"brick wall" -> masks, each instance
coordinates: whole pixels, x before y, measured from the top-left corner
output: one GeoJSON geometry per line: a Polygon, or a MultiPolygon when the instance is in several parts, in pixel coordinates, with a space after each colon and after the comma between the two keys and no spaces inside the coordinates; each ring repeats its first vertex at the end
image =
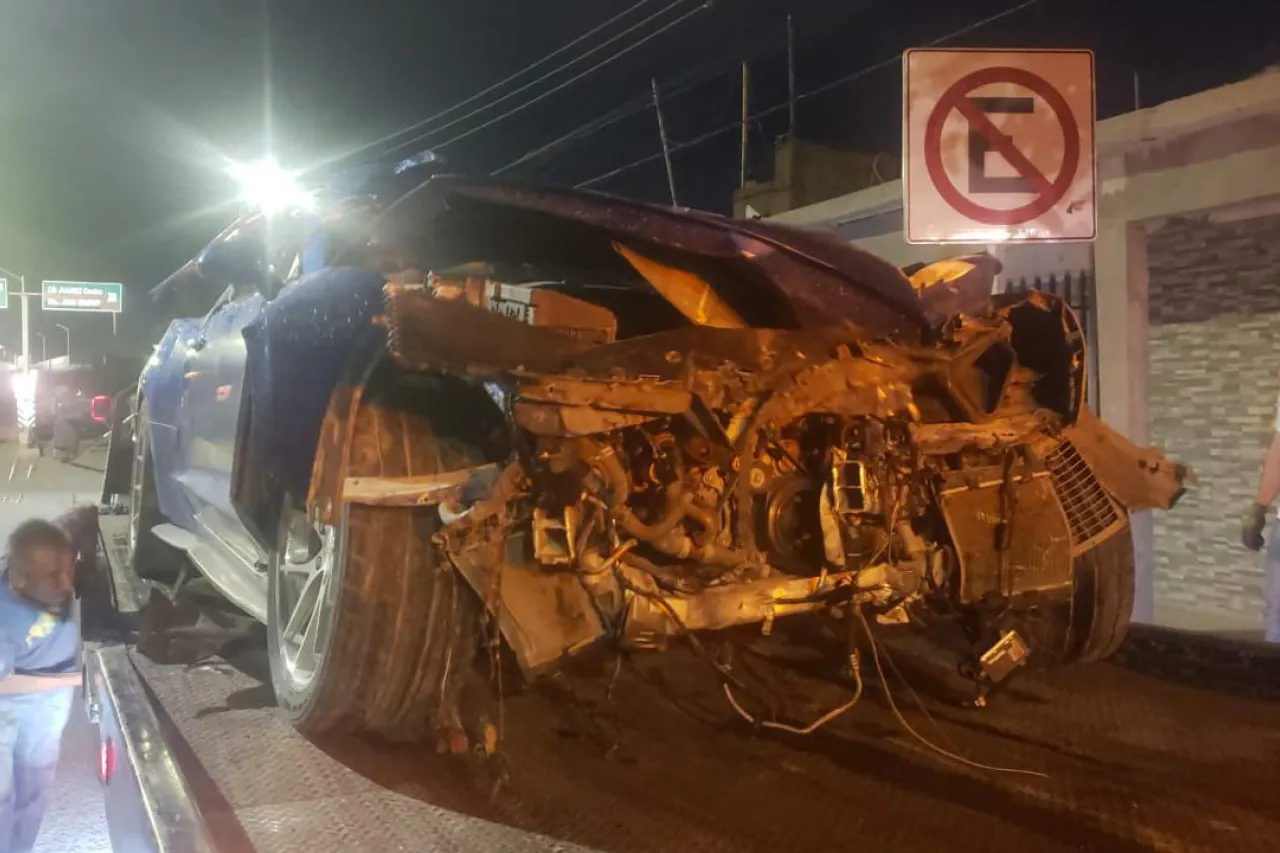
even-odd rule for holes
{"type": "Polygon", "coordinates": [[[1217,223],[1207,218],[1171,220],[1148,236],[1150,329],[1148,383],[1151,443],[1195,468],[1199,482],[1171,513],[1155,514],[1155,589],[1157,606],[1187,608],[1260,623],[1261,558],[1239,546],[1240,520],[1254,497],[1262,456],[1272,436],[1276,399],[1280,389],[1280,214],[1217,223]]]}

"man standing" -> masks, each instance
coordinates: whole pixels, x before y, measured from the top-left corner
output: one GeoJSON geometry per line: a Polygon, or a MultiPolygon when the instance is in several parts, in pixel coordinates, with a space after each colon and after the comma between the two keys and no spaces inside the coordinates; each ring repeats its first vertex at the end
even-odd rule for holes
{"type": "MultiPolygon", "coordinates": [[[[1245,521],[1242,535],[1243,545],[1254,551],[1261,550],[1265,542],[1263,532],[1270,506],[1280,495],[1280,401],[1278,399],[1272,441],[1264,458],[1260,481],[1254,505],[1245,521]]],[[[1280,533],[1273,527],[1264,564],[1263,595],[1263,611],[1266,638],[1268,642],[1280,643],[1280,533]]]]}
{"type": "Polygon", "coordinates": [[[33,850],[57,766],[63,730],[69,718],[76,686],[81,682],[78,659],[79,629],[71,614],[77,555],[69,535],[56,525],[43,520],[30,520],[18,526],[10,536],[0,578],[0,853],[21,853],[33,850]]]}

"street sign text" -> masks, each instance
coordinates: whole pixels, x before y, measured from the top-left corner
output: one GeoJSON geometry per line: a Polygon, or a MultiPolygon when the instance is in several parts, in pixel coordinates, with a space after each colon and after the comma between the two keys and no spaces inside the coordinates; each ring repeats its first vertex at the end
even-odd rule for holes
{"type": "Polygon", "coordinates": [[[43,281],[42,286],[42,309],[49,310],[119,313],[123,310],[123,285],[119,283],[51,281],[43,281]]]}

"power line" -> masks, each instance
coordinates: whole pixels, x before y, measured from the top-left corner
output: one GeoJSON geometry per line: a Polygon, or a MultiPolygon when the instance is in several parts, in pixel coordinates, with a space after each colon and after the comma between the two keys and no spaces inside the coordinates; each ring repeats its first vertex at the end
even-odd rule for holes
{"type": "Polygon", "coordinates": [[[592,56],[685,3],[688,0],[675,0],[668,5],[639,21],[571,60],[539,76],[506,94],[444,124],[426,131],[420,136],[403,144],[407,145],[438,133],[469,119],[503,103],[592,56]]]}
{"type": "MultiPolygon", "coordinates": [[[[566,146],[584,137],[598,132],[635,115],[647,112],[652,105],[652,98],[646,94],[625,101],[609,111],[542,145],[490,173],[496,177],[553,151],[558,147],[566,146]]],[[[782,50],[776,46],[763,46],[764,39],[760,39],[759,47],[744,59],[738,59],[707,69],[711,63],[704,64],[702,69],[693,69],[660,85],[663,99],[668,102],[698,88],[710,81],[731,72],[738,72],[743,61],[750,63],[782,50]]],[[[799,44],[819,36],[830,34],[831,28],[869,10],[882,0],[867,0],[857,7],[832,18],[823,19],[823,28],[799,34],[794,43],[799,44]]]]}
{"type": "MultiPolygon", "coordinates": [[[[882,69],[901,62],[901,53],[882,61],[831,81],[797,96],[796,101],[803,101],[882,69]]],[[[929,42],[925,46],[937,46],[1037,4],[1042,0],[1024,0],[1024,2],[987,17],[929,42]]],[[[662,158],[663,151],[644,157],[618,168],[575,185],[580,188],[590,186],[617,176],[638,167],[662,158]]],[[[700,144],[722,134],[739,129],[742,122],[734,121],[685,142],[671,146],[670,153],[675,153],[700,144]]],[[[783,102],[761,110],[749,116],[749,121],[758,119],[788,109],[788,102],[783,102]]]]}
{"type": "MultiPolygon", "coordinates": [[[[434,114],[344,154],[342,160],[392,141],[401,136],[418,130],[480,99],[541,66],[642,8],[655,0],[637,0],[639,1],[539,59],[480,91],[434,114]]],[[[569,65],[563,65],[557,70],[562,70],[569,65]]]]}
{"type": "MultiPolygon", "coordinates": [[[[532,98],[501,114],[433,147],[442,148],[469,137],[534,105],[633,51],[697,14],[709,8],[715,0],[708,0],[701,5],[688,11],[639,40],[543,93],[532,98]]],[[[427,132],[397,145],[393,150],[409,146],[421,141],[432,134],[427,132]]]]}

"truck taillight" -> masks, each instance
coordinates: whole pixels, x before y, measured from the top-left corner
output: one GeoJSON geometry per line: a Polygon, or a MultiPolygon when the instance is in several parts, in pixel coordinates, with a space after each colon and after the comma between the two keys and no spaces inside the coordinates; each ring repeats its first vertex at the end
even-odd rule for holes
{"type": "Polygon", "coordinates": [[[111,397],[106,395],[99,395],[92,398],[90,404],[90,414],[92,419],[98,423],[105,423],[110,420],[112,412],[112,405],[113,401],[111,397]]]}
{"type": "Polygon", "coordinates": [[[116,749],[114,741],[108,737],[103,739],[100,748],[100,779],[103,784],[107,784],[114,775],[116,767],[116,749]]]}

